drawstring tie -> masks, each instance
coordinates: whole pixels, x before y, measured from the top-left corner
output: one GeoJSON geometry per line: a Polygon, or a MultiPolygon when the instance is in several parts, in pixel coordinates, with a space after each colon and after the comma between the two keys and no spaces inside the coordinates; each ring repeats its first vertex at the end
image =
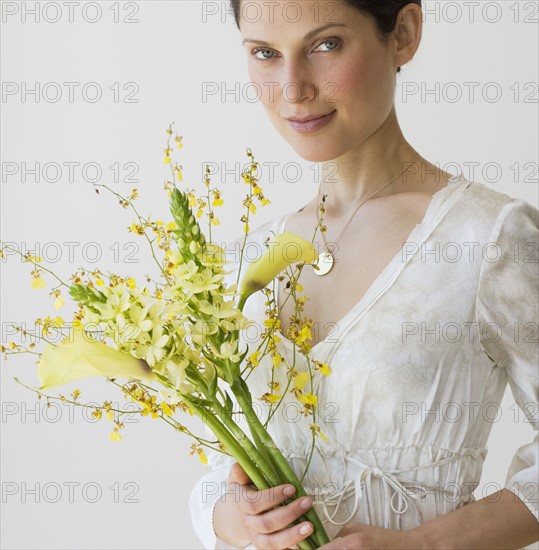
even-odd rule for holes
{"type": "Polygon", "coordinates": [[[323,525],[328,521],[339,526],[350,522],[355,515],[365,491],[370,522],[374,518],[376,511],[375,502],[372,498],[372,478],[380,479],[384,491],[386,511],[385,520],[387,525],[390,514],[389,507],[397,516],[399,530],[401,515],[408,510],[410,501],[416,508],[421,522],[423,524],[423,515],[420,507],[417,502],[420,499],[425,499],[427,492],[442,494],[449,494],[454,497],[455,492],[439,486],[429,485],[422,481],[411,480],[403,476],[402,473],[428,468],[438,467],[461,458],[466,454],[476,455],[486,453],[486,450],[476,450],[471,448],[439,460],[407,469],[383,470],[375,466],[371,466],[351,457],[347,457],[348,460],[359,466],[360,470],[356,477],[345,482],[342,489],[324,498],[313,499],[313,504],[320,504],[328,520],[322,520],[323,525]],[[348,518],[341,522],[334,520],[342,500],[350,496],[355,493],[354,506],[352,511],[348,518]],[[336,507],[332,514],[328,510],[328,504],[336,507]],[[399,497],[396,504],[395,497],[399,497]]]}

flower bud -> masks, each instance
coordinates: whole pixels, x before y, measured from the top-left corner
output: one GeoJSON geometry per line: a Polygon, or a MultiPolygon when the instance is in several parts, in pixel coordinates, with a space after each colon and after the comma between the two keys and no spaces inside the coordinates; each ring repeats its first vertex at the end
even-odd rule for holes
{"type": "Polygon", "coordinates": [[[284,232],[276,235],[268,241],[268,249],[260,258],[249,264],[239,283],[238,292],[240,296],[238,306],[240,310],[248,296],[255,292],[264,288],[282,271],[290,264],[303,262],[308,263],[314,263],[318,261],[318,254],[312,243],[290,232],[284,232]]]}

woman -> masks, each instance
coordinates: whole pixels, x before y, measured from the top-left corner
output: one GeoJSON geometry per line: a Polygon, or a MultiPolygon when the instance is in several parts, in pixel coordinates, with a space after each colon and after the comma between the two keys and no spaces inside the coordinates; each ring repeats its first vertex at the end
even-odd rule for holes
{"type": "MultiPolygon", "coordinates": [[[[207,548],[291,548],[310,534],[290,524],[303,513],[301,501],[316,507],[332,541],[322,548],[520,548],[538,540],[538,439],[518,449],[509,467],[506,485],[493,495],[476,501],[472,492],[479,482],[492,422],[479,412],[486,404],[501,401],[508,381],[516,401],[537,431],[537,338],[514,338],[511,326],[537,327],[537,261],[538,211],[528,203],[442,171],[417,154],[401,133],[394,106],[396,72],[413,57],[420,43],[422,28],[421,0],[347,0],[293,3],[235,0],[231,2],[246,49],[250,79],[260,85],[262,103],[277,130],[303,159],[322,163],[323,177],[318,195],[303,207],[257,229],[248,238],[259,245],[273,232],[291,231],[311,241],[322,195],[327,195],[323,222],[328,230],[315,239],[318,251],[330,250],[335,263],[319,262],[325,275],[304,267],[300,281],[308,298],[303,313],[314,321],[311,356],[330,364],[334,374],[317,382],[321,426],[330,441],[317,443],[303,484],[312,498],[298,499],[285,507],[273,507],[287,499],[282,487],[258,492],[240,467],[230,457],[210,452],[210,466],[191,494],[190,503],[195,530],[207,548]],[[449,419],[447,405],[454,407],[449,419]]],[[[298,474],[303,474],[311,444],[309,419],[276,416],[268,429],[298,474]]],[[[257,292],[245,304],[245,316],[263,323],[266,297],[257,292]]],[[[253,397],[268,391],[268,370],[258,366],[248,379],[253,397]]],[[[279,351],[291,364],[293,344],[283,337],[279,351]]],[[[279,314],[285,327],[295,305],[288,299],[279,314]]],[[[278,285],[278,303],[284,304],[285,287],[278,285]]]]}

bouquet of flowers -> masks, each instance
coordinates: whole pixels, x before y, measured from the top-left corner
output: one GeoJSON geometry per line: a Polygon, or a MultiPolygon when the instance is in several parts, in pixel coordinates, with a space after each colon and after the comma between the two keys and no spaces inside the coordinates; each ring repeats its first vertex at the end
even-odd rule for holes
{"type": "MultiPolygon", "coordinates": [[[[110,440],[121,441],[121,410],[112,410],[112,401],[103,401],[102,405],[81,403],[81,390],[75,389],[69,397],[48,395],[42,392],[90,376],[101,376],[119,388],[126,398],[137,405],[139,415],[162,419],[176,429],[195,439],[190,451],[206,463],[205,446],[232,456],[241,465],[259,490],[287,483],[295,485],[296,495],[285,503],[306,494],[298,477],[282,454],[255,412],[245,373],[257,367],[262,356],[270,352],[272,368],[282,368],[283,359],[275,349],[279,328],[278,308],[272,310],[259,348],[254,351],[239,349],[241,331],[249,321],[242,312],[246,299],[255,292],[263,290],[281,271],[290,270],[289,288],[300,292],[299,275],[306,262],[316,267],[318,255],[313,244],[289,232],[275,235],[273,243],[267,242],[268,251],[249,265],[240,280],[241,260],[236,283],[226,287],[225,279],[227,262],[223,249],[211,241],[212,225],[220,225],[213,209],[224,202],[218,189],[211,187],[207,167],[204,182],[208,194],[197,199],[194,190],[181,190],[176,183],[182,181],[182,167],[172,159],[172,138],[182,148],[182,137],[172,130],[172,123],[169,127],[164,161],[171,169],[172,179],[164,183],[170,202],[171,222],[153,221],[140,215],[134,203],[138,196],[136,188],[126,198],[103,184],[99,186],[113,193],[123,207],[132,209],[136,218],[129,229],[147,241],[161,280],[146,279],[147,285],[139,285],[133,277],[80,268],[66,282],[44,264],[41,258],[20,252],[7,243],[0,243],[0,257],[18,253],[33,266],[31,284],[34,289],[46,288],[48,275],[56,281],[50,293],[56,311],[65,306],[65,292],[76,302],[78,308],[69,324],[59,316],[36,319],[39,332],[29,332],[20,324],[14,327],[28,345],[12,342],[0,347],[5,359],[12,354],[28,353],[36,355],[41,386],[34,388],[14,379],[46,400],[57,399],[93,409],[92,415],[98,420],[104,416],[115,423],[110,440]],[[180,411],[199,416],[218,439],[215,443],[196,436],[174,417],[180,411]],[[269,249],[290,244],[299,250],[295,270],[285,256],[269,249]],[[232,419],[233,397],[249,422],[249,435],[232,419]],[[198,222],[206,207],[209,220],[208,240],[198,222]],[[52,332],[60,334],[60,343],[52,343],[52,332]]],[[[324,376],[332,373],[327,364],[309,359],[309,372],[298,373],[293,367],[287,371],[288,386],[281,394],[268,392],[261,398],[272,407],[278,407],[287,391],[292,392],[303,407],[304,414],[314,416],[311,425],[313,444],[317,436],[327,441],[316,422],[317,397],[304,389],[317,368],[324,376]]],[[[241,218],[247,237],[250,214],[256,213],[255,198],[264,206],[270,202],[263,194],[255,173],[258,166],[248,148],[250,169],[241,174],[250,191],[243,202],[246,212],[241,218]]],[[[308,359],[311,320],[295,316],[286,334],[308,359]]],[[[312,507],[297,523],[307,518],[315,526],[312,535],[297,545],[303,550],[316,549],[329,541],[323,525],[312,507]]],[[[301,311],[302,299],[292,292],[297,311],[301,311]]]]}

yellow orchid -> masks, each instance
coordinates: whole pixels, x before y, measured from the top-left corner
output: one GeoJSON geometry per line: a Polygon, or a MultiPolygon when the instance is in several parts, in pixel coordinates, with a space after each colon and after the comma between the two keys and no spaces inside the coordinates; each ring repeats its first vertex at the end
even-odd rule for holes
{"type": "Polygon", "coordinates": [[[299,390],[303,390],[305,386],[310,379],[309,373],[305,372],[302,372],[298,373],[294,380],[294,384],[293,386],[294,388],[299,390]]]}
{"type": "Polygon", "coordinates": [[[249,360],[254,366],[258,366],[259,364],[259,357],[261,353],[261,350],[256,350],[256,351],[252,353],[249,357],[249,360]]]}
{"type": "Polygon", "coordinates": [[[270,393],[266,394],[265,399],[266,400],[270,403],[273,403],[271,404],[278,402],[282,397],[282,395],[274,394],[268,394],[270,393]]]}
{"type": "Polygon", "coordinates": [[[109,438],[112,441],[121,441],[122,437],[119,433],[117,428],[114,428],[112,432],[110,433],[109,438]]]}
{"type": "Polygon", "coordinates": [[[153,381],[155,377],[147,363],[128,354],[114,349],[101,342],[96,341],[76,327],[71,336],[57,346],[47,345],[40,359],[38,366],[38,374],[41,384],[41,389],[47,389],[65,384],[78,379],[93,376],[98,376],[153,381]]]}
{"type": "Polygon", "coordinates": [[[312,243],[290,232],[283,232],[268,240],[268,248],[264,254],[256,260],[249,264],[240,282],[238,291],[240,296],[238,308],[242,309],[244,303],[251,294],[266,287],[274,278],[290,264],[303,262],[308,263],[314,263],[318,261],[318,253],[312,243]]]}
{"type": "Polygon", "coordinates": [[[299,394],[297,395],[297,399],[303,404],[309,406],[316,406],[317,404],[317,396],[313,394],[310,392],[306,393],[308,394],[299,394]]]}
{"type": "Polygon", "coordinates": [[[31,285],[33,289],[37,289],[44,288],[46,287],[46,283],[44,279],[38,276],[39,277],[34,277],[31,282],[31,285]]]}
{"type": "Polygon", "coordinates": [[[65,305],[65,301],[63,297],[60,295],[59,295],[55,297],[54,303],[54,307],[56,310],[60,309],[65,305]]]}

